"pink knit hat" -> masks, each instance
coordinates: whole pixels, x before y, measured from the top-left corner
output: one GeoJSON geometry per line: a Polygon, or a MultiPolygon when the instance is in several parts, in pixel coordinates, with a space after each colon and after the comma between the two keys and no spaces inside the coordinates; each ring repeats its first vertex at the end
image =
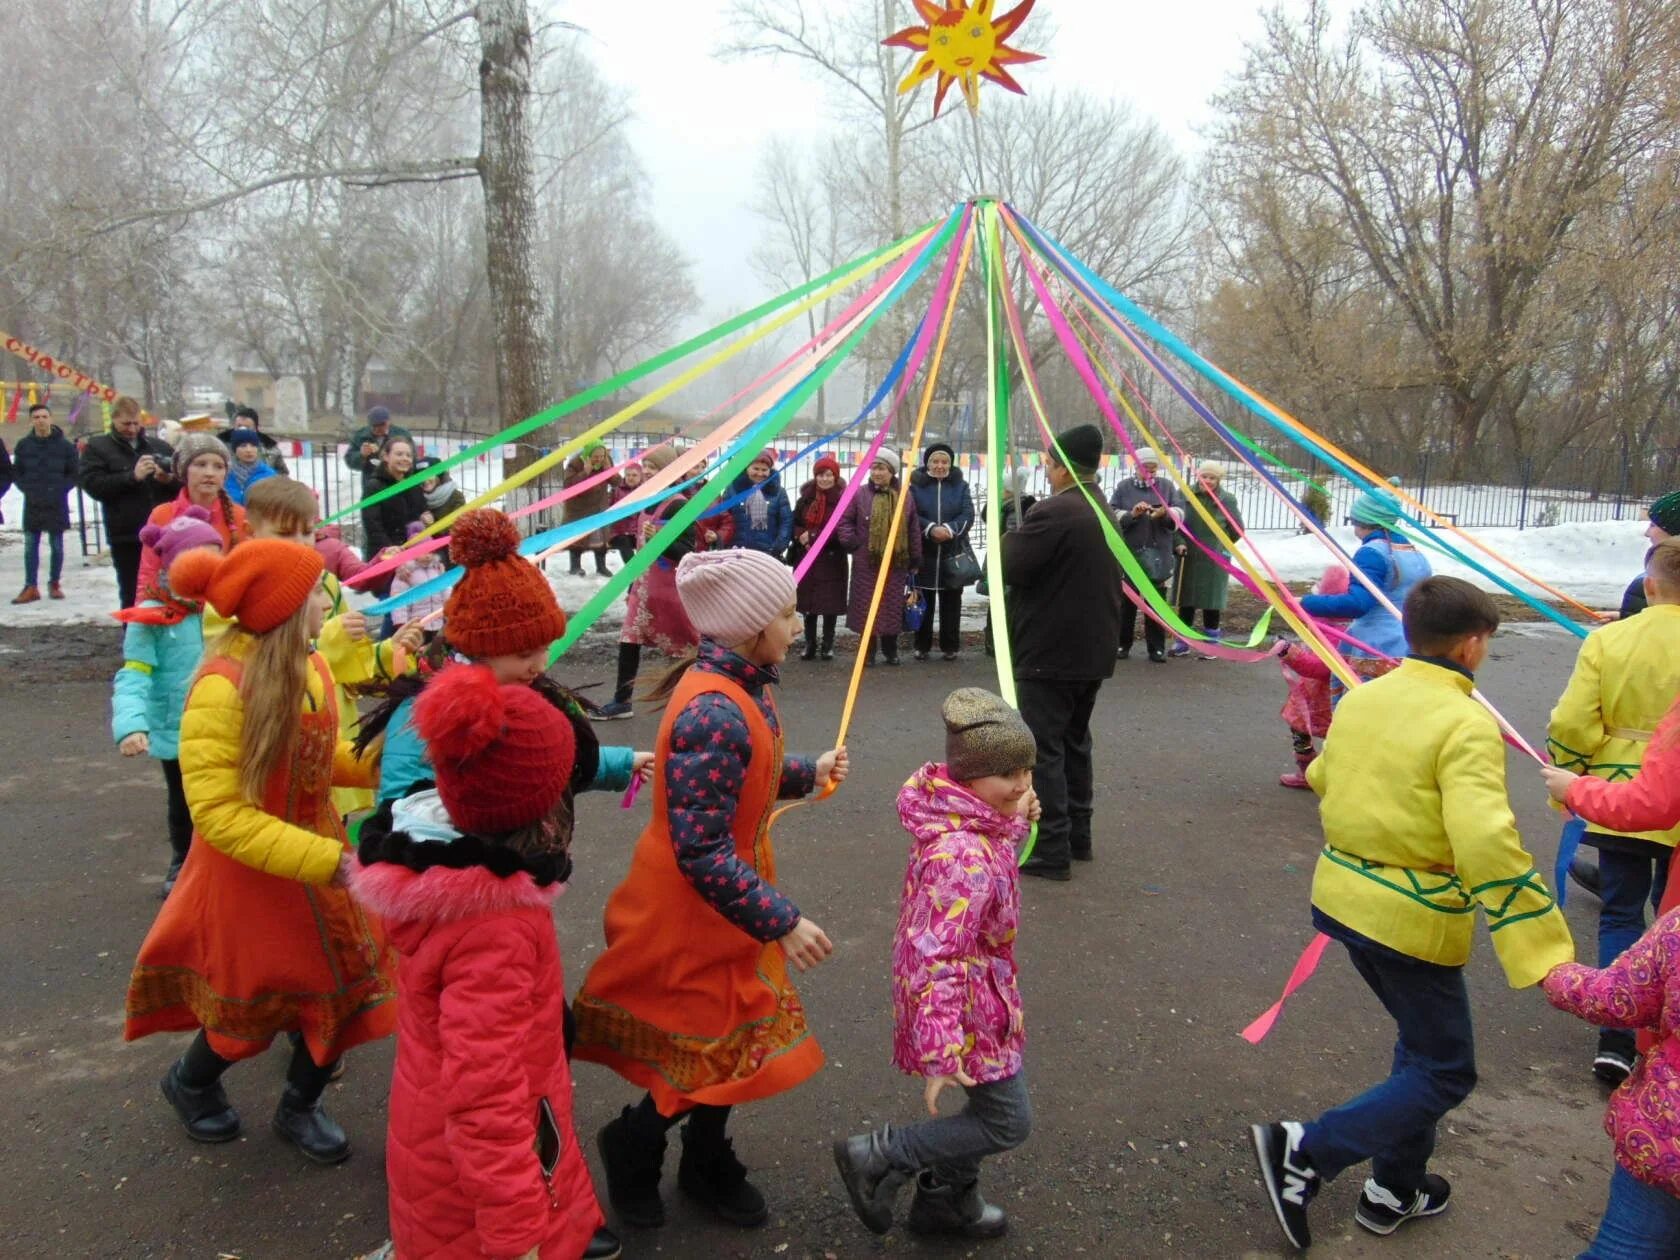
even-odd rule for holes
{"type": "Polygon", "coordinates": [[[747,548],[707,552],[692,552],[679,562],[676,577],[679,599],[697,632],[724,646],[732,646],[753,638],[797,602],[797,589],[789,568],[774,556],[747,548]]]}
{"type": "Polygon", "coordinates": [[[142,527],[139,536],[141,542],[150,547],[158,554],[161,564],[161,571],[166,573],[176,558],[186,551],[199,547],[212,546],[220,550],[223,544],[222,537],[211,523],[211,516],[207,508],[194,504],[186,507],[165,525],[149,523],[142,527]]]}

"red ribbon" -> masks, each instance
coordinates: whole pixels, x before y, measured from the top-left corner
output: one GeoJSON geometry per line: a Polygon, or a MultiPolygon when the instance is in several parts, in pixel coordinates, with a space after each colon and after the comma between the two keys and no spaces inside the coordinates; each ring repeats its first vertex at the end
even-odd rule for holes
{"type": "Polygon", "coordinates": [[[1323,933],[1317,933],[1299,957],[1291,973],[1279,1000],[1258,1018],[1241,1031],[1241,1036],[1252,1044],[1257,1044],[1270,1033],[1282,1011],[1284,1004],[1314,973],[1331,938],[1323,933]]]}

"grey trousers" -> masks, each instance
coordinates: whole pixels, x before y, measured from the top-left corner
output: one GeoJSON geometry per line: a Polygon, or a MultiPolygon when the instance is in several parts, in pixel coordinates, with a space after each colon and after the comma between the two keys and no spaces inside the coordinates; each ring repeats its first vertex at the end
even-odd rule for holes
{"type": "Polygon", "coordinates": [[[1024,1072],[1001,1080],[964,1088],[968,1102],[961,1113],[934,1118],[904,1127],[889,1126],[884,1144],[885,1155],[896,1170],[912,1175],[927,1169],[942,1184],[965,1186],[976,1182],[982,1158],[1010,1150],[1025,1142],[1031,1131],[1032,1116],[1024,1072]]]}

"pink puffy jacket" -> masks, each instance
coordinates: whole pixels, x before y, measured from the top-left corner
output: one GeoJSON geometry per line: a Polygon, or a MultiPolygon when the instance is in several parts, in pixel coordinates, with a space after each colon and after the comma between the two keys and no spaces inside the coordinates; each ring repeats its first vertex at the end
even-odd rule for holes
{"type": "Polygon", "coordinates": [[[1628,1079],[1611,1094],[1604,1125],[1612,1138],[1618,1162],[1637,1179],[1671,1195],[1680,1196],[1680,911],[1669,911],[1612,964],[1600,970],[1569,962],[1555,968],[1542,980],[1542,989],[1551,1004],[1596,1025],[1638,1029],[1658,1034],[1656,1047],[1642,1055],[1628,1079]]]}
{"type": "Polygon", "coordinates": [[[1026,820],[1001,815],[951,778],[945,765],[930,764],[915,773],[898,794],[899,816],[912,840],[893,951],[894,1065],[915,1076],[953,1075],[959,1067],[979,1083],[1001,1080],[1020,1072],[1025,1037],[1023,1010],[1015,972],[1014,945],[1019,919],[1019,882],[1016,847],[1029,832],[1026,820]]]}
{"type": "MultiPolygon", "coordinates": [[[[523,870],[502,879],[483,866],[434,866],[418,871],[395,860],[357,865],[352,881],[357,898],[383,917],[390,941],[400,952],[397,1056],[389,1105],[387,1164],[390,1227],[396,1255],[404,1260],[473,1260],[521,1257],[536,1246],[542,1260],[577,1260],[603,1219],[573,1126],[571,1077],[563,1045],[563,978],[550,905],[561,885],[540,886],[523,870]],[[539,1137],[545,1134],[558,1160],[547,1178],[538,1156],[539,1137]]],[[[463,845],[459,841],[415,848],[441,850],[463,845]]]]}

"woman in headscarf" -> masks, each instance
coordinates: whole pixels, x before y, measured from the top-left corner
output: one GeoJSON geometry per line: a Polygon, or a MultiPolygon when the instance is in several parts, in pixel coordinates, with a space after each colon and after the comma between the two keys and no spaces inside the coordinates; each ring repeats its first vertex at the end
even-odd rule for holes
{"type": "MultiPolygon", "coordinates": [[[[847,582],[849,565],[846,552],[832,533],[798,584],[798,610],[804,617],[805,644],[801,659],[832,660],[837,616],[846,611],[848,599],[847,582]],[[818,635],[819,618],[821,623],[820,649],[818,635]]],[[[793,544],[788,555],[789,562],[797,566],[811,549],[835,512],[846,487],[838,460],[827,454],[816,461],[813,479],[802,487],[793,514],[793,544]]]]}
{"type": "Polygon", "coordinates": [[[905,500],[900,528],[894,533],[891,525],[901,491],[899,479],[902,463],[897,453],[883,446],[870,467],[868,482],[850,504],[834,536],[842,548],[855,554],[847,626],[860,635],[865,633],[878,575],[884,563],[889,570],[871,638],[864,647],[867,663],[873,665],[878,645],[887,666],[899,665],[898,645],[907,597],[915,597],[910,586],[923,561],[922,535],[913,498],[905,500]]]}

